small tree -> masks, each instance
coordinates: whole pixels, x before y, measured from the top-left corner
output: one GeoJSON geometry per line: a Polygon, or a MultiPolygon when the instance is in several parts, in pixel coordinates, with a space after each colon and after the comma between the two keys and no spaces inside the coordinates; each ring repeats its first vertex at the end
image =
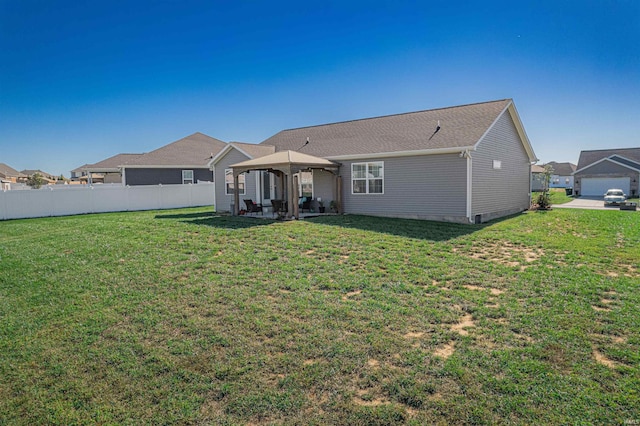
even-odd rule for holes
{"type": "Polygon", "coordinates": [[[553,175],[553,168],[549,165],[545,165],[544,168],[542,185],[543,185],[542,191],[539,195],[537,199],[538,208],[545,210],[549,208],[551,204],[550,200],[549,189],[552,173],[553,175]]]}
{"type": "Polygon", "coordinates": [[[37,189],[41,188],[44,183],[44,179],[41,174],[36,172],[33,175],[29,176],[26,182],[28,186],[29,186],[33,189],[37,189]]]}

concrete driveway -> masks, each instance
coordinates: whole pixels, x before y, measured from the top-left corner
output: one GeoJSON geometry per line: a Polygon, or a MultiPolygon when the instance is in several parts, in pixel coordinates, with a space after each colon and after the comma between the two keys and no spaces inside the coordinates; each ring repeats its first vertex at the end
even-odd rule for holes
{"type": "Polygon", "coordinates": [[[604,210],[620,210],[618,205],[604,207],[604,202],[602,197],[581,197],[573,200],[567,203],[563,204],[552,205],[552,208],[572,208],[581,209],[604,210]]]}

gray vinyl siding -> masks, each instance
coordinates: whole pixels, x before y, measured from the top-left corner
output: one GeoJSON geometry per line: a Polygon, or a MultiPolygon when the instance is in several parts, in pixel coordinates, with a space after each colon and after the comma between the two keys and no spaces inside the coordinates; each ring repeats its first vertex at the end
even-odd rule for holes
{"type": "MultiPolygon", "coordinates": [[[[215,184],[216,198],[216,211],[220,212],[231,211],[230,207],[234,200],[233,194],[229,195],[226,194],[225,170],[231,168],[228,166],[251,159],[235,149],[230,149],[215,165],[214,169],[216,185],[215,184]]],[[[240,209],[245,208],[244,199],[251,199],[255,201],[261,199],[256,196],[256,175],[262,172],[252,171],[245,176],[245,195],[240,194],[240,209]]]]}
{"type": "Polygon", "coordinates": [[[212,172],[207,168],[202,169],[192,168],[151,168],[147,169],[131,168],[126,168],[125,173],[126,185],[147,185],[170,184],[182,184],[182,170],[194,170],[194,181],[197,182],[198,180],[211,182],[213,178],[212,172]]]}
{"type": "Polygon", "coordinates": [[[441,155],[429,155],[375,159],[342,162],[340,171],[343,181],[343,207],[345,213],[458,222],[464,222],[466,217],[466,161],[457,154],[443,154],[441,155]],[[352,194],[351,163],[369,162],[384,161],[384,194],[352,194]]]}
{"type": "Polygon", "coordinates": [[[530,205],[530,164],[528,156],[509,113],[505,111],[477,147],[476,151],[471,151],[472,161],[472,219],[480,214],[483,222],[499,217],[526,210],[530,205]],[[493,160],[500,160],[502,169],[493,169],[493,160]]]}
{"type": "Polygon", "coordinates": [[[321,170],[313,170],[313,193],[315,200],[319,197],[323,200],[324,206],[328,208],[331,201],[335,199],[335,193],[334,189],[335,183],[334,175],[329,172],[321,170]]]}

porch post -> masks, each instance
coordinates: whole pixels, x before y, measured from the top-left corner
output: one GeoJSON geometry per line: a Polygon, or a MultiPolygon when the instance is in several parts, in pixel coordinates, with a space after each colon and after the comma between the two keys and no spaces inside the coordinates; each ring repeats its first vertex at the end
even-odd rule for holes
{"type": "Polygon", "coordinates": [[[294,203],[292,204],[293,208],[293,216],[294,216],[299,219],[299,208],[298,201],[299,197],[298,190],[298,182],[299,176],[294,174],[293,179],[293,192],[292,190],[293,195],[293,199],[294,203]]]}
{"type": "Polygon", "coordinates": [[[336,176],[337,191],[338,209],[338,214],[342,214],[343,213],[342,192],[342,177],[340,176],[336,176]]]}
{"type": "Polygon", "coordinates": [[[286,194],[285,179],[284,180],[285,175],[284,172],[280,171],[279,172],[278,176],[279,188],[281,192],[281,194],[277,197],[280,199],[284,201],[285,201],[285,192],[286,194]]]}
{"type": "Polygon", "coordinates": [[[287,208],[287,213],[286,217],[290,219],[293,206],[293,175],[291,170],[290,169],[287,175],[287,199],[288,203],[287,208]]]}

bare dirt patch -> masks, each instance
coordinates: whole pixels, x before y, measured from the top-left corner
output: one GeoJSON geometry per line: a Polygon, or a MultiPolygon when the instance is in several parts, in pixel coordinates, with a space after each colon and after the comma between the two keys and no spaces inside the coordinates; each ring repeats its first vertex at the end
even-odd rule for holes
{"type": "Polygon", "coordinates": [[[593,355],[597,362],[610,368],[614,368],[618,366],[618,363],[610,359],[600,352],[598,350],[594,349],[593,351],[593,355]]]}
{"type": "Polygon", "coordinates": [[[474,291],[480,291],[489,290],[489,292],[493,295],[499,295],[504,293],[504,291],[499,289],[493,288],[487,288],[474,285],[463,285],[464,288],[474,291]]]}
{"type": "Polygon", "coordinates": [[[361,294],[362,292],[361,290],[357,290],[355,291],[349,292],[342,296],[342,300],[347,300],[353,297],[361,294]]]}
{"type": "Polygon", "coordinates": [[[374,359],[370,359],[367,361],[367,365],[370,367],[375,368],[379,367],[380,363],[378,360],[374,359]]]}
{"type": "Polygon", "coordinates": [[[591,334],[591,337],[595,340],[599,342],[602,342],[607,343],[610,341],[616,344],[623,344],[627,342],[627,338],[623,336],[610,335],[604,334],[591,334]]]}
{"type": "Polygon", "coordinates": [[[464,285],[462,286],[470,290],[476,291],[480,291],[484,290],[484,288],[479,286],[471,285],[464,285]]]}
{"type": "Polygon", "coordinates": [[[451,326],[451,330],[457,332],[461,335],[465,336],[469,334],[466,328],[475,327],[473,320],[472,314],[467,314],[461,318],[460,322],[451,326]]]}
{"type": "Polygon", "coordinates": [[[404,335],[404,338],[408,339],[419,338],[423,336],[424,336],[425,333],[423,332],[409,332],[404,335]]]}
{"type": "Polygon", "coordinates": [[[596,310],[595,311],[604,312],[608,312],[611,310],[608,308],[604,308],[593,305],[592,304],[592,309],[596,310]]]}
{"type": "Polygon", "coordinates": [[[455,342],[452,341],[444,345],[440,346],[434,351],[434,355],[445,359],[449,358],[455,351],[455,342]]]}

